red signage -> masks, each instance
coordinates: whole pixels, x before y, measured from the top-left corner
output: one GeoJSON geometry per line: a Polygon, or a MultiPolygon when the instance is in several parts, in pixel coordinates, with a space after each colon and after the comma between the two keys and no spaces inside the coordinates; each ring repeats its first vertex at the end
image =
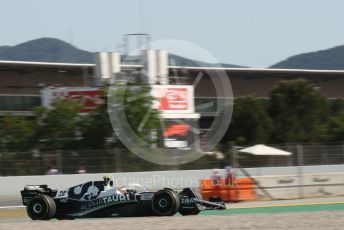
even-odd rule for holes
{"type": "Polygon", "coordinates": [[[53,89],[55,90],[52,90],[48,101],[52,102],[51,101],[58,98],[61,99],[65,99],[74,101],[78,103],[83,107],[80,111],[81,113],[85,113],[90,112],[95,109],[100,105],[104,104],[105,102],[104,97],[102,92],[98,90],[81,90],[65,89],[59,90],[53,89]]]}
{"type": "Polygon", "coordinates": [[[190,125],[186,124],[173,124],[169,126],[168,126],[164,132],[163,135],[165,137],[170,137],[175,136],[186,137],[190,128],[190,125]]]}
{"type": "Polygon", "coordinates": [[[187,88],[161,88],[159,93],[160,95],[160,101],[159,110],[187,110],[189,109],[188,100],[188,95],[187,88]]]}
{"type": "Polygon", "coordinates": [[[95,109],[96,108],[100,105],[105,103],[105,102],[102,95],[100,91],[69,91],[67,96],[66,98],[73,101],[78,102],[81,106],[82,104],[83,108],[81,111],[82,112],[90,112],[90,111],[95,109]]]}

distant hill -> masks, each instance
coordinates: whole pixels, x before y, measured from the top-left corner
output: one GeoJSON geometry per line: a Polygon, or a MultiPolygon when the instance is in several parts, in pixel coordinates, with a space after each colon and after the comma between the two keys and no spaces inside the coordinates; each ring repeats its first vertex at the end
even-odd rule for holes
{"type": "Polygon", "coordinates": [[[93,53],[81,50],[63,41],[57,39],[51,38],[40,38],[17,45],[12,47],[6,46],[0,46],[0,60],[30,61],[55,62],[78,63],[93,63],[94,61],[93,53]]]}
{"type": "Polygon", "coordinates": [[[323,50],[312,52],[292,56],[285,60],[271,66],[270,68],[284,68],[307,69],[321,69],[344,70],[344,46],[339,46],[325,50],[323,50]]]}
{"type": "Polygon", "coordinates": [[[6,49],[11,47],[9,46],[0,46],[0,52],[5,50],[6,49]]]}
{"type": "Polygon", "coordinates": [[[216,64],[199,61],[186,58],[178,55],[172,54],[170,54],[169,57],[170,65],[183,66],[190,66],[211,67],[215,67],[221,65],[222,67],[245,68],[247,67],[237,65],[220,63],[216,63],[216,64]]]}
{"type": "MultiPolygon", "coordinates": [[[[72,45],[61,40],[53,38],[42,38],[33,40],[14,46],[0,46],[0,60],[27,61],[57,62],[70,63],[94,63],[94,54],[90,52],[79,49],[72,45]]],[[[203,66],[207,67],[212,66],[216,66],[216,64],[212,64],[193,60],[176,55],[170,53],[170,58],[174,58],[173,59],[176,65],[181,66],[203,66]]],[[[240,67],[242,66],[227,64],[221,64],[222,66],[227,67],[240,67]]],[[[129,62],[134,64],[136,60],[137,62],[137,57],[133,57],[129,62]]]]}
{"type": "MultiPolygon", "coordinates": [[[[57,62],[72,63],[94,63],[94,53],[80,49],[70,44],[58,39],[52,38],[41,38],[26,42],[13,46],[0,46],[0,60],[27,61],[57,62]]],[[[292,56],[285,60],[271,66],[270,68],[286,68],[309,69],[333,69],[344,70],[344,46],[339,46],[329,49],[292,56]]],[[[170,54],[170,65],[187,66],[212,67],[220,65],[198,61],[172,54],[170,54]],[[171,59],[173,59],[173,63],[171,63],[171,59]]],[[[246,67],[237,65],[220,63],[224,67],[246,67]]],[[[132,63],[136,62],[137,57],[132,57],[132,63]]]]}

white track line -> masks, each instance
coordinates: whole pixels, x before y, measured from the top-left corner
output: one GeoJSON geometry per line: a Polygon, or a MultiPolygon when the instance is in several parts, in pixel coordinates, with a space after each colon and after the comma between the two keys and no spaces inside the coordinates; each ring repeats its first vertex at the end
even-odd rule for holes
{"type": "Polygon", "coordinates": [[[19,208],[23,208],[26,206],[21,206],[23,205],[19,206],[4,206],[0,207],[0,209],[14,209],[19,208]]]}

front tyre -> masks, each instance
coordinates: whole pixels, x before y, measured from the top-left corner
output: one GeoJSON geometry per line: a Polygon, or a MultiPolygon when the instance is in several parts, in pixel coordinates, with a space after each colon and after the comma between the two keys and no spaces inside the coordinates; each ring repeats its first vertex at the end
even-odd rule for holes
{"type": "Polygon", "coordinates": [[[27,209],[28,216],[33,220],[48,220],[54,217],[56,212],[56,205],[54,201],[50,196],[44,195],[38,195],[34,197],[33,197],[29,202],[26,209],[27,209]]]}
{"type": "Polygon", "coordinates": [[[152,200],[152,208],[155,214],[159,215],[160,216],[171,216],[175,214],[179,209],[180,204],[179,199],[174,191],[165,189],[164,189],[155,193],[152,200]]]}

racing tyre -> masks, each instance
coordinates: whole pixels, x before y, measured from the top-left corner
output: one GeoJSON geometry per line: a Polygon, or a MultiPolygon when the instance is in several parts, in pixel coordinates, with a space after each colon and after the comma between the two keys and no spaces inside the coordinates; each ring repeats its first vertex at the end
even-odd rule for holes
{"type": "Polygon", "coordinates": [[[179,199],[174,191],[165,189],[164,189],[155,193],[152,200],[152,208],[154,212],[155,213],[160,216],[171,216],[175,214],[179,209],[180,203],[179,199]]]}
{"type": "Polygon", "coordinates": [[[54,201],[50,196],[44,195],[38,195],[34,197],[29,201],[29,202],[26,209],[29,216],[32,220],[48,220],[54,217],[56,212],[56,205],[54,201]]]}

